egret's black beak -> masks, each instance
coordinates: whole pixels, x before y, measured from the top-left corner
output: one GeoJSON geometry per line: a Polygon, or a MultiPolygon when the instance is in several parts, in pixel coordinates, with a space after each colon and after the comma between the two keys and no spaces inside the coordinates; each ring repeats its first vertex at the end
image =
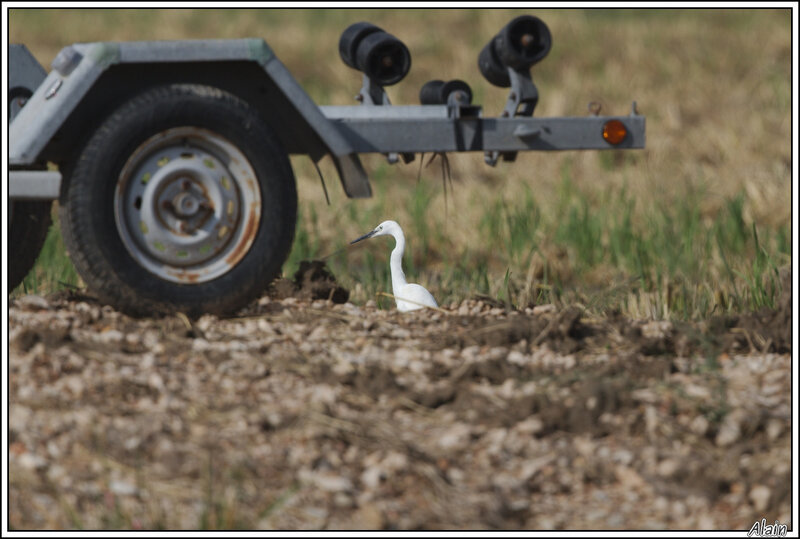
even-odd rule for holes
{"type": "Polygon", "coordinates": [[[373,236],[376,232],[376,230],[374,230],[350,242],[351,245],[363,240],[367,239],[373,236]]]}

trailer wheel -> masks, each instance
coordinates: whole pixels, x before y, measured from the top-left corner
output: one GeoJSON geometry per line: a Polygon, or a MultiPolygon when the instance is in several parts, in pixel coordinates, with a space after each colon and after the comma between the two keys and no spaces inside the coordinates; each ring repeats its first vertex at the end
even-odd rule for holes
{"type": "Polygon", "coordinates": [[[153,88],[135,97],[112,113],[93,134],[67,176],[60,211],[66,244],[78,272],[101,300],[135,316],[181,311],[195,317],[204,313],[231,314],[259,296],[279,273],[290,249],[294,234],[297,200],[294,176],[287,155],[272,130],[246,102],[218,89],[199,85],[179,84],[153,88]]]}
{"type": "Polygon", "coordinates": [[[46,239],[51,222],[51,214],[52,202],[10,200],[9,205],[9,255],[8,278],[9,291],[15,289],[22,281],[34,265],[46,239]]]}

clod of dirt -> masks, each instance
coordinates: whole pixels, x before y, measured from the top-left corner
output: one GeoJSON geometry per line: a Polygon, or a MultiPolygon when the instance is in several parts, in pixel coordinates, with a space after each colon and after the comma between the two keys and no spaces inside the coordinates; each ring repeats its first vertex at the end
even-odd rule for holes
{"type": "Polygon", "coordinates": [[[298,269],[295,273],[293,281],[285,278],[276,280],[272,286],[272,295],[279,299],[284,299],[291,297],[308,300],[330,300],[334,303],[339,304],[346,303],[349,298],[349,291],[338,285],[334,276],[328,269],[324,261],[320,260],[313,260],[309,261],[301,261],[298,269]]]}
{"type": "Polygon", "coordinates": [[[445,336],[444,346],[456,344],[463,346],[473,345],[500,346],[513,344],[525,340],[534,346],[546,343],[551,349],[563,353],[573,353],[583,346],[582,341],[596,331],[581,321],[582,310],[573,306],[554,316],[521,315],[499,322],[488,320],[484,317],[472,315],[458,317],[456,325],[470,329],[445,336]]]}
{"type": "Polygon", "coordinates": [[[775,309],[763,308],[758,311],[737,316],[729,316],[711,319],[712,327],[724,325],[727,332],[722,339],[724,348],[758,352],[790,353],[792,344],[792,287],[790,267],[785,267],[780,271],[781,293],[775,309]]]}

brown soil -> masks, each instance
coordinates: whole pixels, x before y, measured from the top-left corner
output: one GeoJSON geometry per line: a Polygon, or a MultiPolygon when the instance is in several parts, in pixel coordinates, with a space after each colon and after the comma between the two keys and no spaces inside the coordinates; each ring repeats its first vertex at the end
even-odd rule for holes
{"type": "Polygon", "coordinates": [[[310,261],[301,261],[292,281],[285,278],[278,279],[272,284],[269,292],[271,296],[277,299],[285,299],[289,297],[294,297],[304,300],[310,300],[325,299],[337,304],[345,303],[349,298],[349,291],[338,284],[334,276],[328,269],[324,261],[314,260],[310,261]]]}
{"type": "Polygon", "coordinates": [[[785,293],[778,310],[715,319],[699,324],[590,318],[575,306],[560,310],[548,305],[514,312],[480,300],[408,314],[354,306],[322,263],[310,263],[237,318],[131,319],[78,294],[19,298],[10,304],[9,519],[16,529],[86,528],[418,529],[748,529],[758,519],[790,523],[791,405],[791,290],[785,293]]]}

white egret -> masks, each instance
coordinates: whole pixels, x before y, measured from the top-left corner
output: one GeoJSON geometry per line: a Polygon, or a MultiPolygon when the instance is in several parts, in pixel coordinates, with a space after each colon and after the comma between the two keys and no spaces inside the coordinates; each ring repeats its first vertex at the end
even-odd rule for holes
{"type": "Polygon", "coordinates": [[[402,312],[417,310],[427,306],[437,308],[438,304],[430,292],[420,285],[407,282],[402,267],[402,259],[405,246],[405,237],[399,224],[391,220],[387,220],[378,225],[374,230],[352,241],[351,244],[376,236],[389,235],[394,237],[396,244],[390,256],[390,265],[393,295],[396,301],[397,309],[402,312]]]}

